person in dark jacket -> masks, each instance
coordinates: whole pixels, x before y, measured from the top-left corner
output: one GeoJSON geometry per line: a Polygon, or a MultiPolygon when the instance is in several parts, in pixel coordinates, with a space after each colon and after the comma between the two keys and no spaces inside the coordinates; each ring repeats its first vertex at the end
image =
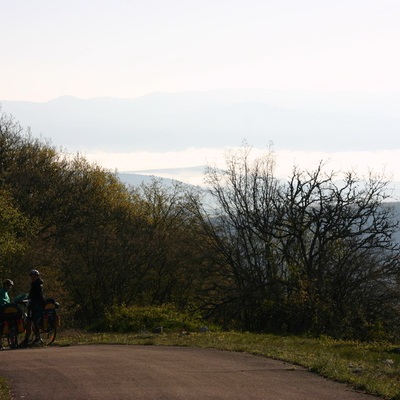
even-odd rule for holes
{"type": "Polygon", "coordinates": [[[40,277],[40,273],[36,270],[32,270],[29,275],[31,282],[30,291],[28,297],[28,313],[25,340],[21,342],[20,347],[26,347],[28,343],[32,330],[35,334],[35,338],[34,343],[40,343],[41,341],[38,323],[43,314],[43,309],[45,301],[43,291],[43,281],[40,277]]]}

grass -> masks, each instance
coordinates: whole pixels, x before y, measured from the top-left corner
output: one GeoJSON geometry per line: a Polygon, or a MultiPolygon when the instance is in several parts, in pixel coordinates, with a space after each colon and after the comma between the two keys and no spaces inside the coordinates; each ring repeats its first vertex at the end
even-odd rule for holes
{"type": "Polygon", "coordinates": [[[9,387],[5,379],[1,378],[0,379],[0,399],[2,399],[6,400],[11,399],[11,396],[9,387]]]}
{"type": "MultiPolygon", "coordinates": [[[[180,333],[174,333],[152,334],[148,333],[134,334],[99,333],[95,334],[78,331],[63,332],[57,340],[58,346],[90,344],[163,345],[186,346],[220,349],[230,351],[240,351],[277,359],[304,366],[313,372],[330,379],[350,384],[355,388],[391,400],[400,400],[400,348],[386,342],[374,343],[363,343],[348,341],[339,341],[324,337],[319,339],[294,336],[280,336],[274,335],[231,332],[213,332],[184,334],[180,333]]],[[[4,386],[5,381],[0,381],[0,388],[4,386]]]]}

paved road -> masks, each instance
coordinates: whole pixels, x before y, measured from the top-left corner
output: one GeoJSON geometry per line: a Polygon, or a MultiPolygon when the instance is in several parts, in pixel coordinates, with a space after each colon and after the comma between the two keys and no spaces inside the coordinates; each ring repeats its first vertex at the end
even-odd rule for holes
{"type": "Polygon", "coordinates": [[[262,400],[374,400],[374,397],[352,391],[348,386],[327,380],[313,374],[302,368],[282,362],[242,353],[229,352],[207,349],[153,346],[93,345],[34,349],[6,350],[0,353],[0,376],[6,377],[12,388],[13,399],[36,400],[121,400],[128,399],[147,400],[151,399],[164,400],[262,400]]]}

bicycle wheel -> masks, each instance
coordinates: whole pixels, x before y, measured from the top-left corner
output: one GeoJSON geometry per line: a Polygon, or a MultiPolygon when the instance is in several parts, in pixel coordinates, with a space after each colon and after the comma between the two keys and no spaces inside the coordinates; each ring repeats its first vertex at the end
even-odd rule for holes
{"type": "Polygon", "coordinates": [[[47,328],[42,330],[41,333],[41,337],[43,344],[47,345],[51,345],[54,341],[56,337],[57,332],[57,328],[55,318],[54,316],[50,316],[48,320],[48,324],[47,328]]]}
{"type": "Polygon", "coordinates": [[[18,347],[18,332],[17,325],[15,321],[11,321],[9,325],[9,332],[7,336],[8,346],[9,344],[10,349],[14,349],[18,347]]]}

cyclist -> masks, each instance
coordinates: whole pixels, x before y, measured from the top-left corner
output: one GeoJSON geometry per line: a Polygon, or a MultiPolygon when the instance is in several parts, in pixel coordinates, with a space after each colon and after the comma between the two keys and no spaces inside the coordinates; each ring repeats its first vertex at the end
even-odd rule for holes
{"type": "Polygon", "coordinates": [[[9,293],[8,293],[14,284],[12,280],[8,279],[5,279],[3,282],[3,286],[0,290],[0,306],[11,303],[10,302],[10,300],[9,293]]]}
{"type": "Polygon", "coordinates": [[[34,343],[40,343],[41,341],[39,329],[37,325],[39,320],[43,314],[43,309],[45,301],[43,291],[43,281],[40,277],[40,273],[36,270],[31,270],[29,276],[30,276],[31,284],[30,291],[28,297],[29,302],[28,305],[28,313],[25,340],[21,342],[20,347],[25,347],[28,345],[28,341],[31,334],[32,329],[35,334],[35,338],[34,343]]]}

